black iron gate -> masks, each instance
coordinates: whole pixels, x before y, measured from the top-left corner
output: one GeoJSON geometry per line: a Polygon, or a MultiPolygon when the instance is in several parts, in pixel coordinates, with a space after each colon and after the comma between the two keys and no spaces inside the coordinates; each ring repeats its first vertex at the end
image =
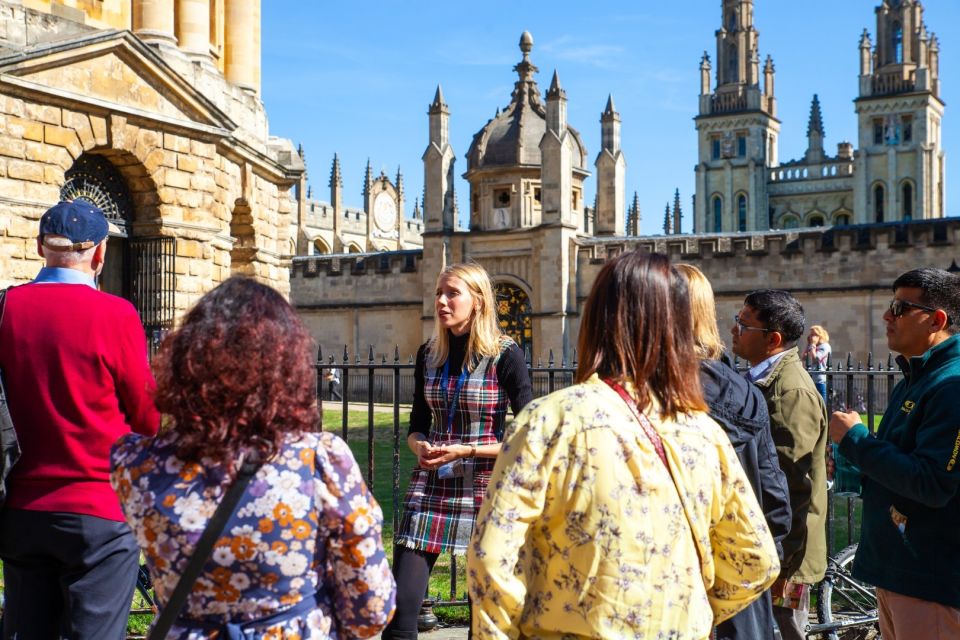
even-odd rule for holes
{"type": "Polygon", "coordinates": [[[173,327],[175,312],[174,308],[175,278],[174,264],[176,252],[176,239],[172,237],[129,238],[128,253],[128,267],[125,271],[129,280],[127,284],[128,297],[137,309],[144,327],[151,356],[156,352],[164,335],[173,327]]]}

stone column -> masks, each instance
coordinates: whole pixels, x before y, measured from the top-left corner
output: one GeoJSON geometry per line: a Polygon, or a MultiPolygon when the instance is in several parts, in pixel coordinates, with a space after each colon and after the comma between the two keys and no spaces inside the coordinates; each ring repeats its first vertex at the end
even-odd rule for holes
{"type": "Polygon", "coordinates": [[[191,56],[199,56],[210,57],[210,5],[209,0],[176,0],[177,7],[176,22],[176,34],[180,49],[191,56]]]}
{"type": "Polygon", "coordinates": [[[171,44],[176,44],[174,24],[174,0],[135,0],[133,4],[133,28],[136,35],[146,42],[155,42],[171,44]]]}
{"type": "Polygon", "coordinates": [[[254,93],[259,93],[260,65],[260,0],[226,0],[225,7],[225,75],[228,80],[254,93]]]}

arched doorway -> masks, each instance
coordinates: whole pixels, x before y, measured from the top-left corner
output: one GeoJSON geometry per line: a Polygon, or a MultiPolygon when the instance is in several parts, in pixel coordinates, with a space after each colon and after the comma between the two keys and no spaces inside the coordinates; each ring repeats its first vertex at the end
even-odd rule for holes
{"type": "Polygon", "coordinates": [[[151,353],[155,351],[166,332],[173,327],[175,282],[174,259],[177,250],[174,237],[138,237],[134,226],[136,195],[143,196],[143,188],[135,194],[130,191],[128,178],[144,178],[146,174],[142,166],[132,161],[124,167],[132,175],[126,176],[104,155],[84,152],[64,174],[65,181],[60,190],[60,199],[65,200],[81,199],[92,203],[102,210],[110,223],[110,232],[104,269],[97,282],[101,290],[130,300],[138,311],[145,330],[151,353]]]}
{"type": "Polygon", "coordinates": [[[531,309],[528,295],[520,286],[507,282],[497,282],[494,287],[494,292],[496,299],[498,320],[501,331],[511,337],[525,351],[527,346],[532,346],[532,328],[530,315],[531,309]]]}

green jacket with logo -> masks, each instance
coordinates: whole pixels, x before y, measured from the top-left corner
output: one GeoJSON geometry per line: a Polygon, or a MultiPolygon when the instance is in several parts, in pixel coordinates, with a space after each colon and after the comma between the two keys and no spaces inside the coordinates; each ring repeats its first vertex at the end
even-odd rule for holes
{"type": "Polygon", "coordinates": [[[896,593],[960,608],[960,463],[960,336],[954,336],[917,357],[897,359],[906,377],[894,389],[875,438],[862,423],[853,427],[840,443],[840,451],[861,469],[863,506],[861,538],[853,569],[855,577],[896,593]]]}
{"type": "Polygon", "coordinates": [[[822,579],[825,573],[827,551],[826,544],[827,488],[825,449],[827,438],[827,417],[823,399],[799,358],[797,348],[792,348],[778,360],[771,371],[756,383],[766,398],[770,417],[771,430],[778,455],[780,466],[787,478],[792,514],[791,530],[782,543],[784,555],[780,577],[812,585],[822,579]]]}

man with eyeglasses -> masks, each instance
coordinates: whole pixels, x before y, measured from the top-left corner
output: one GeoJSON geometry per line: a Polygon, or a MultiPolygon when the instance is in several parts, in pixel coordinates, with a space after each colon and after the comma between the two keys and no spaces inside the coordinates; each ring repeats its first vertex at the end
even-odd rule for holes
{"type": "Polygon", "coordinates": [[[942,269],[923,268],[904,273],[893,284],[894,298],[883,315],[889,349],[900,354],[897,359],[905,378],[894,387],[877,433],[872,435],[857,412],[834,412],[829,423],[831,439],[839,443],[840,452],[861,469],[863,506],[860,542],[853,566],[853,576],[877,587],[881,635],[886,640],[960,638],[960,451],[960,277],[942,269]]]}
{"type": "Polygon", "coordinates": [[[733,351],[751,364],[747,377],[759,387],[767,402],[772,434],[781,468],[787,477],[792,516],[790,532],[782,542],[783,552],[780,575],[772,590],[774,617],[784,640],[804,640],[809,611],[809,587],[823,579],[826,567],[826,539],[827,485],[825,455],[827,436],[827,417],[823,399],[801,362],[796,344],[804,332],[804,313],[799,301],[788,292],[780,290],[757,290],[748,295],[731,328],[733,351]]]}

